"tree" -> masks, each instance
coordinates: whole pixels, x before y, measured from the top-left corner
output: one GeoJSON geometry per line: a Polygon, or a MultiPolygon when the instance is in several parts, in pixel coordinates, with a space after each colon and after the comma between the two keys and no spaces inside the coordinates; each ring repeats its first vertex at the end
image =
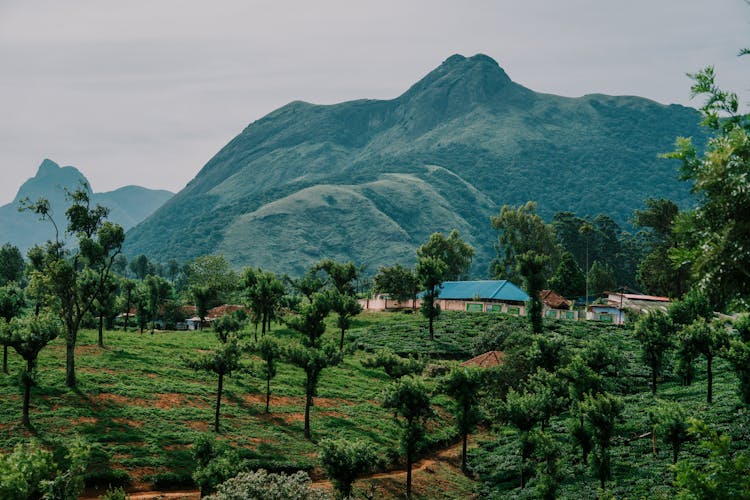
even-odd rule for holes
{"type": "Polygon", "coordinates": [[[746,189],[750,166],[750,117],[738,111],[740,103],[736,94],[722,90],[716,85],[714,67],[708,67],[692,75],[691,96],[706,96],[705,104],[700,108],[703,118],[703,125],[714,133],[701,155],[689,138],[678,138],[675,151],[664,156],[682,161],[681,179],[692,182],[692,192],[699,196],[700,206],[687,214],[679,231],[688,235],[693,244],[675,249],[670,255],[675,263],[689,262],[692,270],[717,304],[724,306],[734,299],[747,298],[750,294],[750,192],[746,189]]]}
{"type": "Polygon", "coordinates": [[[277,371],[276,366],[277,361],[281,358],[283,352],[277,340],[270,336],[264,336],[253,346],[252,350],[257,353],[264,362],[262,370],[262,374],[266,381],[266,403],[265,412],[269,413],[271,390],[270,382],[275,376],[277,371]]]}
{"type": "Polygon", "coordinates": [[[564,252],[556,270],[549,282],[549,287],[556,292],[567,298],[573,298],[578,297],[585,293],[586,280],[583,271],[577,263],[572,253],[568,252],[564,252]]]}
{"type": "Polygon", "coordinates": [[[676,464],[681,446],[691,438],[688,429],[688,421],[686,413],[679,404],[663,402],[656,409],[654,415],[654,433],[659,436],[666,444],[672,448],[672,463],[676,464]]]}
{"type": "Polygon", "coordinates": [[[5,243],[0,249],[0,286],[5,285],[10,282],[15,282],[20,284],[24,277],[25,263],[22,253],[18,248],[10,243],[5,243]]]}
{"type": "Polygon", "coordinates": [[[529,392],[525,392],[521,393],[512,388],[508,392],[505,400],[501,405],[500,410],[501,418],[518,431],[520,454],[520,487],[524,489],[526,484],[527,460],[530,458],[533,451],[533,440],[531,439],[530,432],[542,418],[539,409],[541,404],[539,395],[529,392]]]}
{"type": "Polygon", "coordinates": [[[238,278],[235,272],[231,268],[224,256],[220,255],[207,255],[199,257],[188,263],[185,267],[187,286],[188,289],[193,289],[197,287],[207,287],[212,293],[209,308],[227,301],[230,294],[236,290],[238,286],[238,278]]]}
{"type": "Polygon", "coordinates": [[[542,255],[538,254],[533,251],[529,251],[522,254],[518,257],[517,271],[523,277],[526,284],[527,292],[530,298],[530,304],[528,315],[533,333],[541,333],[543,328],[542,313],[542,303],[540,295],[545,283],[545,272],[549,259],[546,255],[542,255]]]}
{"type": "Polygon", "coordinates": [[[128,267],[131,273],[139,280],[144,280],[146,276],[155,274],[155,270],[153,264],[149,260],[147,256],[143,254],[140,254],[129,262],[128,267]]]}
{"type": "Polygon", "coordinates": [[[318,264],[316,267],[326,272],[329,278],[328,283],[330,287],[330,306],[333,312],[337,313],[337,325],[341,330],[340,344],[339,348],[343,351],[344,340],[346,330],[351,326],[351,318],[361,312],[362,308],[356,299],[354,283],[358,276],[358,271],[352,262],[344,263],[340,263],[327,259],[318,264]]]}
{"type": "Polygon", "coordinates": [[[151,328],[152,334],[155,327],[155,323],[159,318],[161,312],[164,305],[171,296],[172,290],[170,283],[159,276],[149,275],[143,281],[144,288],[146,293],[146,306],[151,324],[151,328]]]}
{"type": "Polygon", "coordinates": [[[121,302],[122,306],[120,310],[124,310],[125,315],[124,322],[124,331],[127,332],[130,318],[130,312],[134,302],[134,294],[137,284],[133,281],[123,277],[121,284],[121,302]]]}
{"type": "Polygon", "coordinates": [[[650,292],[657,295],[664,295],[672,297],[680,297],[688,288],[690,276],[688,266],[684,264],[675,267],[668,254],[680,245],[672,228],[679,211],[677,205],[670,200],[649,198],[645,201],[647,208],[643,210],[634,210],[634,225],[644,229],[648,253],[638,265],[637,276],[638,281],[650,292]]]}
{"type": "Polygon", "coordinates": [[[190,291],[195,303],[197,315],[200,319],[200,327],[202,330],[205,318],[209,310],[216,299],[216,290],[209,286],[203,286],[198,285],[191,287],[190,291]]]}
{"type": "Polygon", "coordinates": [[[340,498],[345,499],[352,498],[352,484],[358,475],[370,470],[375,459],[375,454],[370,443],[360,440],[336,439],[323,439],[320,444],[319,458],[327,474],[332,480],[340,498]]]}
{"type": "Polygon", "coordinates": [[[308,302],[312,302],[313,295],[321,291],[325,284],[322,278],[318,274],[317,269],[313,268],[308,270],[302,278],[298,279],[294,279],[287,276],[284,279],[296,290],[301,294],[308,299],[308,302]]]}
{"type": "Polygon", "coordinates": [[[98,317],[98,347],[104,348],[103,335],[105,316],[107,319],[107,324],[111,325],[111,320],[116,314],[116,307],[115,303],[116,297],[115,293],[117,289],[116,275],[110,275],[104,282],[100,293],[96,298],[94,304],[93,311],[98,317]]]}
{"type": "Polygon", "coordinates": [[[31,428],[29,413],[31,388],[34,384],[34,373],[39,353],[47,344],[59,336],[62,330],[58,321],[49,315],[40,315],[42,316],[20,319],[15,317],[8,325],[7,323],[0,327],[0,336],[5,344],[10,345],[26,362],[26,367],[22,374],[21,379],[24,386],[24,393],[22,415],[22,425],[31,428]]]}
{"type": "MultiPolygon", "coordinates": [[[[75,349],[79,329],[85,316],[91,312],[97,297],[101,294],[116,257],[120,253],[125,236],[122,227],[106,220],[109,210],[101,205],[91,206],[89,185],[84,184],[81,188],[67,194],[72,203],[65,213],[68,221],[67,232],[77,238],[77,249],[70,251],[66,250],[63,244],[57,239],[47,244],[43,265],[43,277],[47,288],[55,298],[55,307],[65,327],[66,353],[66,386],[76,388],[75,363],[75,349]]],[[[22,209],[34,211],[42,220],[50,220],[57,230],[57,226],[52,216],[49,201],[40,198],[37,202],[31,203],[27,200],[22,203],[22,209]]]]}
{"type": "Polygon", "coordinates": [[[713,360],[728,344],[728,335],[726,331],[723,327],[716,327],[707,323],[705,320],[698,319],[683,330],[683,342],[685,342],[691,347],[693,351],[703,355],[706,360],[707,386],[707,403],[711,404],[713,399],[713,360]]]}
{"type": "Polygon", "coordinates": [[[665,353],[673,347],[672,338],[674,331],[673,325],[668,315],[660,311],[652,311],[637,321],[635,328],[636,337],[641,344],[641,354],[643,362],[651,369],[651,384],[652,392],[655,396],[657,389],[657,377],[663,370],[665,353]]]}
{"type": "Polygon", "coordinates": [[[390,298],[400,303],[414,299],[419,290],[419,283],[414,272],[398,264],[390,267],[381,266],[373,280],[373,288],[376,293],[381,293],[388,294],[390,298]]]}
{"type": "Polygon", "coordinates": [[[559,470],[562,447],[554,438],[552,434],[542,431],[538,431],[533,436],[535,454],[542,462],[542,466],[539,471],[541,473],[536,488],[537,497],[547,500],[555,500],[557,497],[556,493],[559,486],[560,476],[559,470]]]}
{"type": "Polygon", "coordinates": [[[231,315],[226,314],[213,321],[212,326],[214,331],[219,340],[223,343],[228,342],[230,336],[235,334],[242,329],[242,323],[231,315]]]}
{"type": "Polygon", "coordinates": [[[560,251],[552,226],[545,223],[536,213],[536,202],[528,201],[524,205],[514,206],[504,205],[498,215],[491,217],[492,226],[500,232],[496,246],[497,256],[493,262],[491,272],[495,277],[516,281],[520,276],[517,266],[518,257],[529,251],[533,251],[540,255],[547,255],[549,259],[544,275],[545,280],[549,277],[558,264],[560,251]]]}
{"type": "Polygon", "coordinates": [[[440,288],[442,284],[446,266],[444,262],[438,259],[431,257],[425,257],[418,260],[416,268],[416,274],[419,282],[424,291],[422,296],[421,311],[422,315],[428,320],[430,341],[434,339],[433,321],[440,315],[440,307],[437,302],[440,292],[440,288]]]}
{"type": "Polygon", "coordinates": [[[744,404],[750,404],[750,315],[745,314],[736,319],[733,325],[737,333],[737,337],[730,340],[730,348],[727,354],[727,358],[732,365],[738,377],[739,385],[738,387],[741,400],[744,404]]]}
{"type": "Polygon", "coordinates": [[[700,445],[703,450],[703,454],[708,454],[708,459],[698,464],[693,460],[678,462],[676,469],[675,486],[677,490],[677,498],[684,500],[698,498],[713,499],[750,498],[750,476],[748,472],[750,465],[750,455],[745,451],[735,453],[732,448],[730,436],[724,434],[720,434],[708,427],[705,423],[691,418],[689,430],[690,434],[700,439],[700,445]]]}
{"type": "Polygon", "coordinates": [[[262,328],[262,335],[265,335],[267,325],[270,332],[272,318],[276,318],[277,312],[280,307],[285,294],[285,289],[282,282],[271,272],[264,272],[260,269],[255,270],[251,268],[246,268],[242,274],[241,281],[243,289],[243,293],[249,307],[253,314],[256,326],[256,341],[257,339],[257,324],[261,322],[262,328]]]}
{"type": "Polygon", "coordinates": [[[451,281],[456,281],[466,276],[470,268],[474,253],[474,249],[460,238],[459,234],[454,228],[447,238],[441,233],[433,233],[425,244],[418,248],[416,252],[418,259],[426,258],[428,257],[440,260],[445,263],[446,267],[444,274],[444,280],[451,281]]]}
{"type": "Polygon", "coordinates": [[[615,274],[611,267],[607,264],[603,264],[598,261],[594,261],[589,272],[589,289],[591,294],[598,295],[608,290],[611,290],[617,286],[615,274]]]}
{"type": "Polygon", "coordinates": [[[595,473],[600,482],[601,488],[604,489],[606,480],[611,479],[611,468],[609,452],[617,418],[622,413],[624,405],[621,399],[615,396],[602,393],[595,395],[586,395],[581,405],[581,410],[585,418],[592,427],[595,446],[594,451],[594,461],[593,465],[595,473]]]}
{"type": "Polygon", "coordinates": [[[219,434],[219,424],[221,401],[223,389],[223,380],[226,375],[231,375],[231,373],[239,368],[240,351],[238,345],[237,337],[231,336],[223,342],[212,352],[203,354],[196,358],[183,358],[183,361],[186,366],[197,371],[206,371],[215,373],[218,377],[217,396],[215,409],[214,432],[219,434]]]}
{"type": "Polygon", "coordinates": [[[401,440],[401,444],[406,456],[406,468],[407,472],[406,489],[406,497],[411,499],[412,473],[412,465],[417,452],[422,444],[425,433],[425,423],[433,414],[427,389],[421,380],[407,375],[387,386],[382,397],[383,408],[392,409],[403,418],[401,440]]]}
{"type": "Polygon", "coordinates": [[[305,371],[306,378],[305,383],[305,391],[306,397],[304,417],[304,434],[306,439],[311,439],[310,420],[310,410],[314,403],[314,398],[317,394],[317,388],[320,376],[323,370],[328,367],[337,365],[342,361],[343,357],[342,353],[336,350],[332,345],[328,344],[322,348],[310,347],[306,347],[302,345],[293,345],[288,347],[285,352],[285,357],[289,362],[305,371]]]}
{"type": "MultiPolygon", "coordinates": [[[[23,291],[13,281],[0,287],[0,318],[2,318],[7,325],[14,318],[20,314],[25,305],[25,301],[23,291]]],[[[8,350],[9,344],[3,342],[3,356],[2,369],[4,373],[8,374],[8,350]]]]}
{"type": "Polygon", "coordinates": [[[479,409],[479,393],[483,384],[481,373],[475,368],[462,367],[451,370],[441,381],[439,387],[440,392],[444,393],[454,400],[453,411],[456,421],[456,426],[462,441],[461,468],[466,474],[467,468],[467,448],[468,436],[475,428],[481,417],[479,409]]]}

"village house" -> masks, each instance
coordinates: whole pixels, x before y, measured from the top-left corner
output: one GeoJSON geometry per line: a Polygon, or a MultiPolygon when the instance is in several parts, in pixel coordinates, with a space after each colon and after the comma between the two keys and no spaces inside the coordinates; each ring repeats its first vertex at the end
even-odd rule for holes
{"type": "Polygon", "coordinates": [[[540,298],[543,304],[543,316],[550,319],[557,319],[578,320],[578,311],[572,310],[572,302],[564,298],[564,297],[552,290],[542,290],[540,293],[540,298]]]}

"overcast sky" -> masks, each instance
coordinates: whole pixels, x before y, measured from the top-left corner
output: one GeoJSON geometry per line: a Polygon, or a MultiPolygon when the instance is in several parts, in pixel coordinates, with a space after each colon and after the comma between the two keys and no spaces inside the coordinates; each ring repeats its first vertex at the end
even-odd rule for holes
{"type": "Polygon", "coordinates": [[[348,0],[298,1],[96,0],[0,1],[0,204],[10,202],[21,183],[33,175],[44,158],[81,169],[97,192],[133,184],[179,191],[220,148],[251,122],[294,99],[326,104],[359,98],[394,98],[455,52],[468,56],[483,52],[496,60],[513,80],[536,91],[572,96],[594,93],[644,96],[663,103],[698,104],[689,100],[690,81],[684,74],[714,64],[722,86],[739,92],[746,104],[750,95],[750,56],[736,58],[739,49],[750,45],[750,6],[743,0],[486,0],[476,1],[400,0],[356,1],[348,0]]]}

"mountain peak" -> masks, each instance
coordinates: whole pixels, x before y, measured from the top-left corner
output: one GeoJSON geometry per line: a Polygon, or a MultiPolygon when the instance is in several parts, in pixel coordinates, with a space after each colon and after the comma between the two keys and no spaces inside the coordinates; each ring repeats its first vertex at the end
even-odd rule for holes
{"type": "Polygon", "coordinates": [[[421,102],[424,100],[433,101],[437,107],[455,107],[466,110],[474,105],[505,100],[513,90],[522,89],[519,85],[514,84],[505,72],[493,58],[483,54],[479,54],[469,57],[458,54],[454,54],[448,58],[439,66],[424,77],[400,97],[404,100],[421,102]]]}

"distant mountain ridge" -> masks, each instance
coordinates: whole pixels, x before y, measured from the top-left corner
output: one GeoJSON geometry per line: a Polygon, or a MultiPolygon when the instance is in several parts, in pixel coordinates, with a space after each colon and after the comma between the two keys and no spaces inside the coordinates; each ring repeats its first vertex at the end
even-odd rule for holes
{"type": "Polygon", "coordinates": [[[21,186],[12,202],[0,207],[0,239],[2,243],[9,242],[17,246],[24,252],[32,246],[55,238],[54,227],[48,222],[39,221],[36,215],[29,212],[19,212],[20,201],[25,198],[34,201],[42,197],[49,200],[55,220],[59,227],[62,238],[66,226],[65,212],[70,203],[65,199],[65,190],[75,190],[84,183],[88,186],[92,204],[100,204],[110,209],[109,220],[122,225],[125,230],[130,229],[151,214],[174,194],[165,190],[154,190],[136,186],[126,186],[109,192],[93,193],[86,177],[74,167],[70,166],[61,167],[52,160],[46,159],[40,165],[36,175],[28,180],[21,186]]]}
{"type": "Polygon", "coordinates": [[[537,93],[513,82],[494,60],[482,54],[467,58],[455,54],[394,100],[360,100],[331,105],[315,105],[295,100],[251,124],[216,154],[181,192],[127,234],[125,251],[132,255],[144,253],[157,260],[183,260],[210,253],[223,253],[236,268],[249,265],[300,275],[313,261],[328,257],[367,265],[371,273],[381,264],[414,263],[414,251],[432,232],[456,230],[477,249],[473,275],[485,276],[496,236],[488,221],[501,205],[536,200],[545,218],[562,209],[584,214],[607,213],[623,224],[647,197],[668,197],[685,206],[691,203],[688,185],[677,181],[676,163],[658,158],[658,154],[672,149],[676,136],[693,136],[698,143],[705,139],[696,110],[678,105],[663,105],[643,98],[595,95],[573,98],[537,93]]]}

